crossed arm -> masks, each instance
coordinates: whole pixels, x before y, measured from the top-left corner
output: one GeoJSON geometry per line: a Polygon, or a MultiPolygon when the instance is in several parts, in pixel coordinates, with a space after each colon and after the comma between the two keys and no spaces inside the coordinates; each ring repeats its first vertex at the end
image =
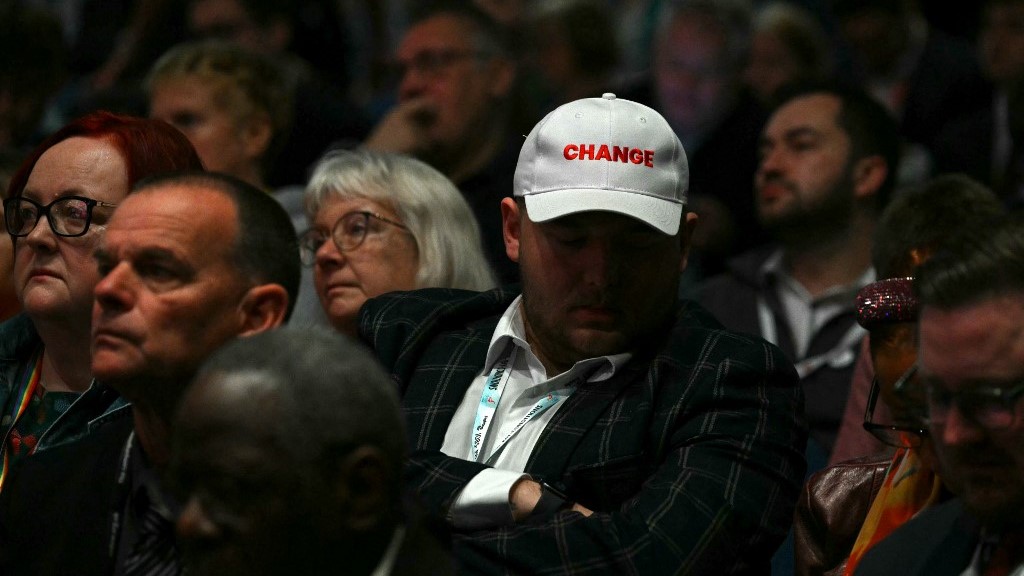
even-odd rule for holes
{"type": "MultiPolygon", "coordinates": [[[[799,393],[787,366],[759,372],[738,361],[707,368],[711,377],[690,382],[695,387],[673,401],[657,394],[657,386],[650,382],[642,383],[655,393],[650,399],[654,410],[642,416],[643,402],[635,406],[610,406],[609,413],[625,407],[647,426],[642,436],[652,444],[636,447],[640,453],[649,453],[652,466],[639,483],[639,489],[612,506],[600,507],[597,502],[577,501],[578,507],[542,519],[523,514],[510,525],[459,533],[455,546],[458,558],[469,573],[517,573],[567,574],[590,570],[614,570],[625,574],[696,573],[748,573],[766,571],[771,555],[787,533],[803,469],[803,433],[799,393]]],[[[446,515],[460,490],[486,466],[427,450],[415,451],[406,470],[410,485],[437,514],[446,515]]],[[[536,500],[535,483],[524,481],[512,488],[512,504],[531,509],[536,500]]],[[[565,478],[570,499],[577,499],[569,476],[574,463],[594,463],[601,457],[573,454],[565,478]]]]}

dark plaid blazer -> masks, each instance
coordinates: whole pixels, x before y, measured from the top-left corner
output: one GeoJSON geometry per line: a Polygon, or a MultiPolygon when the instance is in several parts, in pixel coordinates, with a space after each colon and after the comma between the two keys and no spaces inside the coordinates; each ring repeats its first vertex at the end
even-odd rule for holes
{"type": "MultiPolygon", "coordinates": [[[[568,511],[517,525],[456,535],[455,552],[462,569],[469,573],[595,574],[768,574],[771,555],[788,532],[805,465],[803,458],[806,434],[797,375],[778,349],[758,338],[727,331],[696,303],[684,301],[653,341],[639,345],[633,359],[611,380],[580,386],[546,426],[529,459],[525,471],[564,489],[573,500],[596,512],[590,517],[568,511]]],[[[486,465],[446,456],[440,452],[447,427],[473,378],[480,372],[498,318],[517,294],[508,288],[483,293],[430,289],[387,295],[367,302],[361,313],[361,334],[392,374],[402,393],[412,454],[407,469],[409,485],[434,513],[445,516],[456,495],[486,465]]]]}

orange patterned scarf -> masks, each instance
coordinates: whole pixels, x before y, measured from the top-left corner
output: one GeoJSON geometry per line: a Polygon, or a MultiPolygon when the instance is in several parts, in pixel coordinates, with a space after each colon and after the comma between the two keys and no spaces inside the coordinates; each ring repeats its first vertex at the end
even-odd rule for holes
{"type": "Polygon", "coordinates": [[[852,576],[863,555],[869,549],[923,509],[938,502],[942,491],[942,483],[938,476],[932,471],[924,466],[914,450],[899,448],[895,453],[884,482],[872,503],[852,550],[843,576],[852,576]]]}

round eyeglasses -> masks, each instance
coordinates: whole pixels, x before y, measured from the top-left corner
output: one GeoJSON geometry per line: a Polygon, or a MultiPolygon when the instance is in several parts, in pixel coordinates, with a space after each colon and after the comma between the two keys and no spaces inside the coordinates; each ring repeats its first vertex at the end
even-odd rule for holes
{"type": "Polygon", "coordinates": [[[45,216],[54,234],[65,237],[78,237],[87,233],[91,223],[93,208],[99,206],[112,208],[118,205],[80,196],[67,196],[58,199],[44,206],[28,198],[18,197],[6,199],[3,203],[5,211],[5,223],[8,233],[14,237],[27,236],[36,226],[40,218],[45,216]]]}
{"type": "MultiPolygon", "coordinates": [[[[921,445],[922,440],[928,435],[928,431],[922,426],[874,423],[873,418],[875,409],[880,392],[880,385],[876,376],[873,380],[864,417],[863,428],[884,444],[900,448],[915,448],[921,445]]],[[[917,365],[913,364],[898,378],[893,387],[894,393],[905,396],[908,383],[917,371],[917,365]]]]}
{"type": "Polygon", "coordinates": [[[954,404],[963,417],[990,431],[1000,431],[1008,429],[1016,420],[1020,411],[1019,400],[1024,393],[1024,382],[1010,387],[981,387],[953,392],[934,384],[928,385],[927,392],[929,415],[929,422],[934,425],[944,425],[948,420],[950,410],[954,404]]]}
{"type": "MultiPolygon", "coordinates": [[[[340,252],[347,252],[352,251],[360,247],[368,236],[376,236],[383,232],[384,224],[388,224],[409,232],[407,227],[403,224],[372,212],[366,211],[357,211],[344,214],[336,221],[331,230],[330,237],[340,252]]],[[[316,260],[316,253],[327,239],[321,231],[316,229],[311,229],[302,234],[299,240],[300,252],[302,263],[307,266],[312,266],[316,260]]]]}

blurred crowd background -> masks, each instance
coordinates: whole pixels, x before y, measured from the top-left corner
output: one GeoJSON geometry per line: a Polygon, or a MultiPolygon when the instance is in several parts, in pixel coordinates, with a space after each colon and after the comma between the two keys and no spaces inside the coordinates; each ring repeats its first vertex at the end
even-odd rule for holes
{"type": "MultiPolygon", "coordinates": [[[[475,4],[504,26],[517,73],[509,97],[499,100],[511,135],[524,135],[544,114],[564,102],[609,91],[651,105],[671,120],[690,156],[692,208],[702,216],[692,274],[706,276],[719,270],[726,258],[767,240],[754,215],[752,188],[759,134],[777,91],[792,81],[836,78],[863,86],[880,99],[900,121],[906,143],[900,182],[915,183],[939,172],[963,171],[998,190],[1012,188],[1013,129],[1018,123],[1013,88],[1024,67],[1024,3],[1002,0],[977,3],[915,2],[911,0],[683,0],[476,0],[475,4]],[[700,18],[672,18],[680,8],[703,4],[700,18]],[[995,116],[996,132],[975,129],[995,116]]],[[[306,183],[312,164],[330,147],[353,147],[364,140],[399,100],[401,73],[394,58],[409,24],[428,2],[391,0],[0,0],[0,175],[7,176],[36,142],[70,120],[96,108],[139,115],[155,114],[154,67],[176,44],[216,37],[272,59],[283,76],[291,102],[275,128],[277,142],[264,159],[262,185],[271,190],[306,183]]],[[[187,131],[196,118],[166,118],[197,142],[187,131]]]]}

